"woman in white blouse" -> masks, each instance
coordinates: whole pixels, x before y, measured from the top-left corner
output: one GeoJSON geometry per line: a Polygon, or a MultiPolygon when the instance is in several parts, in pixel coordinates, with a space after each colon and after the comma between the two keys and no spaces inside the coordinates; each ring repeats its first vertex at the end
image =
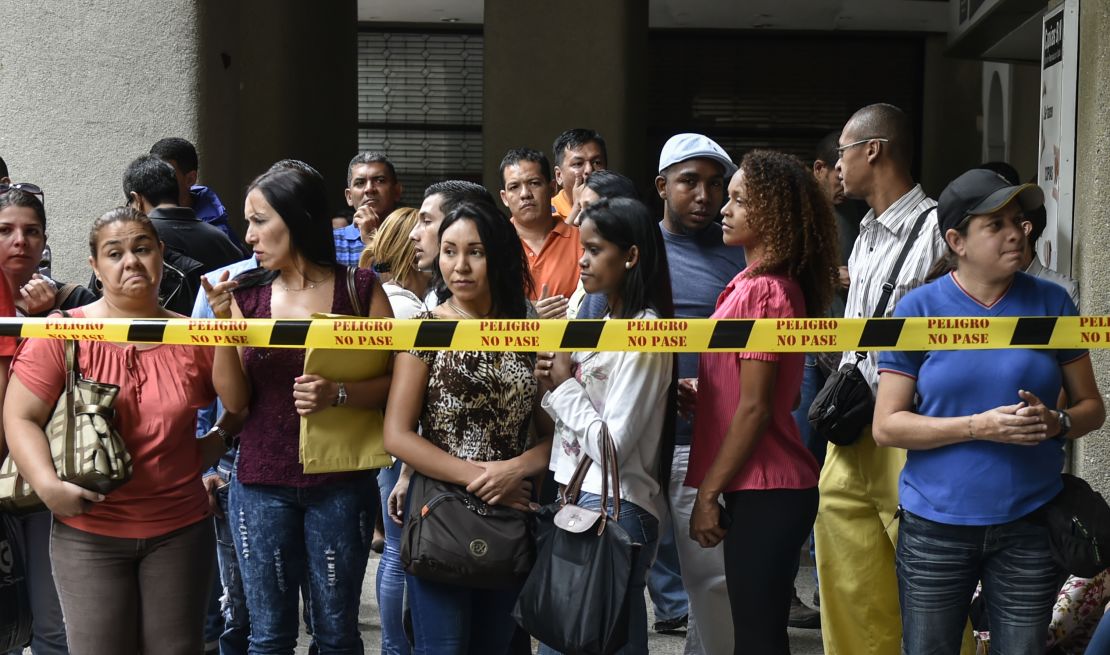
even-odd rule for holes
{"type": "MultiPolygon", "coordinates": [[[[565,486],[583,455],[600,462],[599,436],[603,422],[608,428],[617,450],[621,499],[619,523],[641,547],[635,559],[629,595],[629,641],[620,653],[647,653],[647,623],[644,590],[647,571],[655,555],[659,531],[660,471],[670,469],[660,463],[664,434],[669,439],[674,431],[666,423],[674,414],[673,354],[668,353],[634,352],[539,354],[536,374],[545,393],[541,406],[557,423],[550,464],[557,482],[565,486]]],[[[603,293],[608,299],[606,318],[643,320],[644,333],[649,335],[654,322],[674,316],[670,280],[662,235],[645,206],[636,200],[616,198],[597,201],[582,212],[580,232],[584,253],[579,262],[583,284],[587,293],[603,293]]],[[[602,475],[600,464],[589,468],[577,505],[595,509],[601,507],[602,475]]],[[[612,496],[606,500],[606,508],[612,513],[612,496]]]]}

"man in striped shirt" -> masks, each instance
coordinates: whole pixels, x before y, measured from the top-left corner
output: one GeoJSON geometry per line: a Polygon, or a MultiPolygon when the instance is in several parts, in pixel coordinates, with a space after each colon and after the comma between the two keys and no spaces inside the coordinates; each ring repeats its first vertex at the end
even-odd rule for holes
{"type": "MultiPolygon", "coordinates": [[[[815,532],[825,655],[896,655],[900,652],[901,628],[895,560],[899,476],[906,459],[905,450],[876,446],[869,425],[856,443],[844,447],[830,444],[820,480],[820,503],[815,532]]],[[[900,271],[884,315],[890,316],[898,300],[923,282],[929,269],[947,250],[938,230],[935,212],[931,213],[916,236],[910,234],[918,216],[936,205],[913,180],[910,171],[913,155],[912,126],[906,114],[892,105],[876,104],[858,110],[844,127],[839,140],[837,168],[847,196],[865,200],[871,209],[864,217],[848,265],[850,281],[845,318],[869,318],[875,313],[882,289],[906,240],[915,241],[900,271]]],[[[875,393],[878,384],[877,353],[872,351],[858,366],[875,393]]],[[[845,353],[842,364],[855,361],[855,353],[845,353]]]]}

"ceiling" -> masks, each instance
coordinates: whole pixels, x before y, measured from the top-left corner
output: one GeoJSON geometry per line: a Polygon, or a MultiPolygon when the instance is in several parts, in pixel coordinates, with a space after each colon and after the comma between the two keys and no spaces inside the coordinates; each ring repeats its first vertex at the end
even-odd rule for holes
{"type": "MultiPolygon", "coordinates": [[[[649,0],[649,22],[651,28],[685,28],[807,30],[825,31],[840,30],[948,32],[950,18],[948,0],[649,0]]],[[[402,23],[449,23],[482,24],[484,0],[358,0],[359,21],[402,23]]]]}

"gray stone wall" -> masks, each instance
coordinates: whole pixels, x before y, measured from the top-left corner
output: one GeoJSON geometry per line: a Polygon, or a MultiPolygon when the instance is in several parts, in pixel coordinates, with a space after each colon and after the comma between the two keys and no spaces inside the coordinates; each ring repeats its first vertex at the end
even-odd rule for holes
{"type": "Polygon", "coordinates": [[[90,224],[100,214],[123,203],[122,174],[127,164],[163,136],[197,137],[197,8],[191,0],[176,0],[73,3],[49,0],[41,2],[0,2],[0,117],[0,153],[11,170],[13,181],[31,181],[43,187],[55,276],[62,281],[86,282],[89,278],[87,235],[90,224]]]}
{"type": "MultiPolygon", "coordinates": [[[[1110,84],[1110,37],[1110,4],[1103,2],[1082,2],[1080,12],[1080,51],[1077,114],[1077,146],[1073,259],[1075,276],[1079,279],[1084,314],[1110,314],[1110,211],[1110,84]]],[[[1092,483],[1105,497],[1110,497],[1110,426],[1078,441],[1073,464],[1077,472],[1092,483]]],[[[1092,354],[1095,373],[1105,401],[1110,405],[1110,350],[1095,350],[1092,354]]]]}

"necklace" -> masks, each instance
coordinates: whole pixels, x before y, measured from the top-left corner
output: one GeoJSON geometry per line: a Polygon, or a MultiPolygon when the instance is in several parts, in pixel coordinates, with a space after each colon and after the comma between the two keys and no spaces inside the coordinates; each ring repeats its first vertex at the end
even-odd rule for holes
{"type": "Polygon", "coordinates": [[[291,288],[280,282],[280,278],[275,279],[275,284],[285,291],[290,292],[298,292],[317,288],[317,285],[327,280],[331,276],[327,276],[320,281],[311,281],[309,278],[305,277],[305,284],[300,288],[291,288]]]}
{"type": "Polygon", "coordinates": [[[463,310],[454,303],[452,299],[448,299],[445,303],[450,309],[459,315],[466,319],[474,320],[479,318],[463,310]]]}

